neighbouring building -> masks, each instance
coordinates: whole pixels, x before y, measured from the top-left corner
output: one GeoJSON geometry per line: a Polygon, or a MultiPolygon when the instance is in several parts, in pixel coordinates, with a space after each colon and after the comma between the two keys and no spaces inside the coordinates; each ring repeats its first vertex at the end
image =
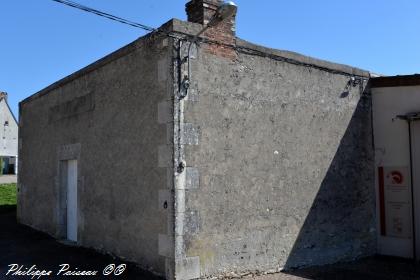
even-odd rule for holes
{"type": "Polygon", "coordinates": [[[12,112],[10,108],[7,100],[8,96],[6,92],[0,91],[0,135],[1,139],[0,154],[1,162],[0,170],[0,174],[17,174],[17,166],[18,144],[18,123],[12,112]]]}
{"type": "Polygon", "coordinates": [[[377,202],[378,254],[395,256],[420,260],[420,161],[420,75],[382,77],[373,79],[371,83],[371,89],[373,108],[373,121],[375,156],[375,173],[377,202]]]}
{"type": "MultiPolygon", "coordinates": [[[[235,36],[235,19],[231,18],[207,30],[196,45],[194,37],[212,18],[221,2],[216,0],[194,0],[187,3],[188,22],[172,19],[155,32],[147,35],[29,97],[20,103],[18,218],[20,222],[59,238],[72,240],[78,245],[105,251],[138,263],[145,268],[170,279],[189,279],[238,274],[274,272],[284,269],[343,261],[376,254],[379,234],[377,217],[371,93],[369,86],[370,73],[356,68],[315,59],[292,52],[270,49],[241,40],[235,36]]],[[[399,166],[407,166],[406,162],[395,162],[399,166]]]]}

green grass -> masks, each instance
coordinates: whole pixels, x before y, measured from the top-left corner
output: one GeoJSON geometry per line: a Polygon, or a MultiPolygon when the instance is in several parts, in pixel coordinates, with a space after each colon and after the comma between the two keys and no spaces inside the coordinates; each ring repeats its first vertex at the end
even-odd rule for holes
{"type": "Polygon", "coordinates": [[[7,205],[16,205],[17,202],[16,197],[17,196],[16,183],[11,183],[9,184],[0,184],[0,206],[7,205]]]}

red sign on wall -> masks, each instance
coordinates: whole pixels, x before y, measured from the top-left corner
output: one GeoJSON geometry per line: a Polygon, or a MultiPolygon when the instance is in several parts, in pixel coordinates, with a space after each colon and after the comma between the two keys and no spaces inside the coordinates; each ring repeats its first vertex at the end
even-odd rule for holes
{"type": "Polygon", "coordinates": [[[402,185],[404,182],[404,178],[405,180],[403,173],[398,170],[394,170],[389,172],[388,171],[387,178],[393,185],[402,185]]]}
{"type": "Polygon", "coordinates": [[[381,235],[399,238],[412,238],[412,226],[411,211],[412,207],[410,183],[409,171],[408,167],[379,167],[378,170],[379,195],[380,225],[381,235]]]}

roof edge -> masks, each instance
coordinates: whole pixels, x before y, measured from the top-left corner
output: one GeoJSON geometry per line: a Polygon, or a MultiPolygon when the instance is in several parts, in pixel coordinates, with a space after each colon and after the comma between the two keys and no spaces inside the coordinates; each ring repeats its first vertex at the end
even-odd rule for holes
{"type": "MultiPolygon", "coordinates": [[[[369,78],[371,72],[350,66],[331,62],[325,60],[317,59],[312,57],[289,51],[274,49],[252,43],[236,37],[236,43],[239,48],[247,48],[262,53],[267,54],[268,57],[272,56],[276,56],[287,60],[291,60],[307,66],[312,66],[319,69],[334,72],[339,72],[343,74],[360,76],[369,78]]],[[[145,38],[150,37],[156,34],[156,32],[152,32],[140,37],[134,41],[73,73],[53,83],[19,102],[19,104],[24,104],[40,97],[59,87],[64,85],[109,63],[137,49],[145,38]]],[[[202,29],[203,25],[196,23],[189,22],[176,19],[171,19],[162,25],[158,30],[161,30],[193,36],[199,32],[202,29]]]]}
{"type": "Polygon", "coordinates": [[[414,74],[412,75],[402,75],[392,76],[376,77],[371,79],[371,88],[389,87],[408,86],[416,86],[420,85],[420,74],[414,74]]]}
{"type": "Polygon", "coordinates": [[[19,123],[12,111],[8,102],[6,98],[5,99],[4,97],[0,99],[0,102],[4,100],[5,103],[7,108],[12,116],[14,121],[15,121],[16,125],[19,125],[19,123]]]}
{"type": "Polygon", "coordinates": [[[341,72],[344,74],[359,76],[370,78],[370,72],[359,68],[343,64],[328,61],[301,54],[296,52],[284,50],[275,49],[255,44],[239,38],[237,38],[237,44],[239,47],[243,47],[252,49],[270,55],[282,57],[288,60],[299,62],[299,63],[317,68],[328,70],[335,72],[341,72]]]}
{"type": "MultiPolygon", "coordinates": [[[[251,49],[258,52],[266,54],[269,56],[275,56],[294,61],[305,65],[327,70],[334,72],[341,72],[344,74],[360,76],[368,78],[371,76],[369,71],[347,65],[326,61],[290,51],[275,49],[255,44],[239,38],[237,36],[236,41],[236,45],[240,48],[244,48],[251,49]]],[[[166,29],[166,30],[193,36],[199,32],[204,27],[201,24],[184,21],[177,19],[172,19],[161,27],[166,29]]]]}
{"type": "Polygon", "coordinates": [[[33,94],[19,102],[19,104],[24,104],[40,97],[47,94],[51,91],[72,81],[84,75],[94,71],[99,68],[132,52],[139,48],[141,41],[146,38],[151,36],[154,33],[149,33],[143,36],[107,55],[70,74],[59,80],[51,84],[37,92],[33,94]]]}

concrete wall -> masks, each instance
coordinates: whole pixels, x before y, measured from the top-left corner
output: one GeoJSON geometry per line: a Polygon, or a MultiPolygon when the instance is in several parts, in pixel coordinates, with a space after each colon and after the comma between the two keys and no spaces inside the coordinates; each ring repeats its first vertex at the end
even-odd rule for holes
{"type": "Polygon", "coordinates": [[[158,203],[161,192],[169,186],[167,167],[172,165],[167,157],[172,155],[158,151],[170,151],[165,117],[171,109],[170,96],[172,81],[169,70],[171,49],[167,47],[167,41],[152,35],[140,39],[97,62],[56,83],[20,103],[20,165],[18,203],[18,217],[20,222],[60,238],[65,238],[65,184],[60,183],[60,160],[78,159],[78,217],[79,221],[78,244],[83,246],[97,248],[137,262],[144,267],[161,274],[165,274],[165,258],[159,254],[159,235],[168,232],[168,214],[158,203]]]}
{"type": "MultiPolygon", "coordinates": [[[[356,74],[368,78],[368,72],[302,56],[294,53],[266,49],[238,40],[237,44],[249,50],[239,49],[235,60],[208,54],[204,43],[199,50],[197,59],[192,60],[192,77],[190,94],[183,102],[183,121],[197,137],[197,141],[183,146],[183,154],[186,164],[185,211],[177,223],[182,223],[181,245],[187,259],[194,260],[201,277],[234,273],[277,271],[282,268],[323,264],[374,254],[376,250],[375,200],[370,96],[362,92],[365,85],[349,85],[351,75],[356,74]],[[286,62],[284,58],[310,65],[304,66],[286,62]],[[249,48],[256,50],[256,54],[250,54],[249,48]]],[[[195,25],[178,23],[180,28],[191,33],[195,25]]]]}
{"type": "MultiPolygon", "coordinates": [[[[21,222],[63,238],[64,225],[63,193],[60,181],[60,160],[75,158],[79,159],[79,243],[84,246],[100,248],[130,259],[169,278],[185,279],[234,273],[277,271],[283,268],[329,263],[374,254],[376,249],[375,205],[371,115],[371,98],[362,91],[366,83],[353,86],[349,80],[352,75],[368,77],[367,72],[302,56],[294,53],[266,49],[238,40],[238,51],[225,48],[219,53],[213,44],[210,55],[202,43],[192,63],[191,87],[186,99],[179,99],[178,84],[186,74],[185,52],[189,43],[185,43],[178,58],[178,40],[155,40],[144,38],[38,93],[21,103],[21,155],[18,216],[21,222]]],[[[169,31],[196,34],[201,25],[173,20],[162,27],[169,31]]]]}

